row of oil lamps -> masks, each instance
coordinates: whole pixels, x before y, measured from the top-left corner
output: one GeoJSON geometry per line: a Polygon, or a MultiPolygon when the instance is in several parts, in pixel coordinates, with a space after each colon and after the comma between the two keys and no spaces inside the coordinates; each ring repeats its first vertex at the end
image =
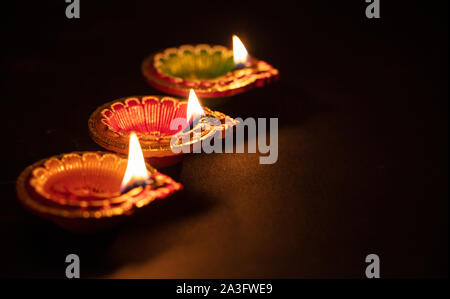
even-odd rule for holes
{"type": "Polygon", "coordinates": [[[176,163],[182,158],[182,154],[177,154],[172,151],[171,140],[174,135],[184,133],[189,125],[194,127],[200,124],[203,119],[212,117],[219,120],[218,124],[211,126],[200,135],[188,135],[191,146],[218,131],[223,138],[238,122],[220,112],[201,106],[196,96],[214,98],[231,96],[248,90],[253,87],[263,86],[278,77],[278,71],[266,62],[251,57],[237,36],[233,36],[233,51],[223,46],[197,45],[184,45],[177,48],[170,48],[147,57],[142,64],[142,73],[150,85],[164,92],[183,97],[189,95],[188,101],[166,96],[144,96],[123,98],[104,104],[93,112],[88,122],[90,135],[94,141],[104,148],[113,152],[77,152],[62,154],[38,161],[25,169],[17,180],[16,189],[19,200],[26,209],[43,218],[53,221],[67,230],[79,232],[92,232],[105,229],[121,221],[126,217],[156,199],[165,198],[184,187],[180,184],[152,167],[163,167],[176,163]],[[173,129],[170,124],[175,118],[185,118],[185,126],[173,129]]]}

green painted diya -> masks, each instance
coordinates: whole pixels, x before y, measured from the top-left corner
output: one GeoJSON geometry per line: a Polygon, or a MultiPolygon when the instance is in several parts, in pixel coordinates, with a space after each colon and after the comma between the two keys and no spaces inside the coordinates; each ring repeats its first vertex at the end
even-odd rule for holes
{"type": "Polygon", "coordinates": [[[149,56],[142,62],[142,71],[144,76],[149,84],[157,89],[170,94],[180,96],[187,96],[191,88],[195,90],[196,94],[200,97],[205,98],[228,97],[246,91],[254,87],[260,87],[278,78],[279,74],[278,70],[262,60],[258,60],[249,56],[246,63],[242,65],[235,64],[233,55],[233,51],[223,46],[212,46],[205,44],[200,44],[195,46],[189,45],[184,45],[177,48],[169,48],[161,52],[149,56]]]}

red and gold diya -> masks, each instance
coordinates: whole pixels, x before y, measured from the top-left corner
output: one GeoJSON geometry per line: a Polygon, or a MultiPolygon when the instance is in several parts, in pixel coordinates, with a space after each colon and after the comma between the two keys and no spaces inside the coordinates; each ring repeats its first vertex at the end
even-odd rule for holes
{"type": "Polygon", "coordinates": [[[242,43],[237,36],[233,36],[233,50],[218,45],[212,46],[206,44],[192,45],[184,45],[177,48],[169,48],[161,52],[149,56],[142,62],[142,72],[148,83],[157,89],[169,94],[180,96],[187,96],[191,87],[200,97],[207,98],[226,97],[235,95],[256,87],[261,87],[279,77],[279,71],[266,62],[250,56],[242,43]]]}
{"type": "Polygon", "coordinates": [[[114,153],[98,152],[76,152],[58,155],[37,162],[28,167],[22,172],[17,181],[16,188],[18,197],[22,205],[28,210],[41,217],[52,221],[69,231],[80,232],[94,232],[108,228],[121,221],[127,216],[132,214],[138,209],[147,205],[156,199],[164,198],[181,189],[182,185],[145,163],[136,135],[131,135],[129,160],[114,153]]]}
{"type": "Polygon", "coordinates": [[[184,152],[178,153],[174,151],[171,142],[174,135],[187,134],[200,128],[201,134],[197,135],[191,134],[186,145],[192,146],[217,133],[223,138],[227,133],[237,122],[223,113],[200,106],[194,91],[192,90],[189,97],[189,101],[177,99],[172,97],[150,96],[137,96],[119,99],[105,104],[96,109],[92,114],[88,124],[91,137],[99,145],[114,152],[125,154],[127,150],[130,132],[134,132],[138,135],[144,156],[154,167],[165,167],[176,163],[182,159],[184,152]],[[193,118],[198,118],[191,130],[186,131],[186,127],[193,118]],[[183,126],[173,126],[173,122],[180,119],[186,120],[183,126]],[[215,119],[220,122],[213,125],[208,125],[208,119],[215,119]]]}

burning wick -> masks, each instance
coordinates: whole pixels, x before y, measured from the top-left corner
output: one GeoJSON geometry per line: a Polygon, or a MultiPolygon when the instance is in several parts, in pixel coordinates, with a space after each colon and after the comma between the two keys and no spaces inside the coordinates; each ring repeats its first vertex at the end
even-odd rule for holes
{"type": "Polygon", "coordinates": [[[186,119],[187,125],[183,130],[184,133],[189,131],[193,129],[198,123],[205,114],[204,110],[203,110],[193,89],[190,89],[188,103],[187,108],[186,119]]]}
{"type": "Polygon", "coordinates": [[[146,166],[142,150],[138,139],[136,133],[132,132],[130,135],[129,146],[128,161],[127,166],[120,188],[122,194],[127,192],[137,187],[143,187],[153,184],[153,179],[149,175],[146,166]]]}
{"type": "Polygon", "coordinates": [[[233,35],[233,57],[235,68],[240,69],[240,68],[244,68],[249,65],[249,58],[248,53],[245,47],[239,38],[235,35],[233,35]]]}

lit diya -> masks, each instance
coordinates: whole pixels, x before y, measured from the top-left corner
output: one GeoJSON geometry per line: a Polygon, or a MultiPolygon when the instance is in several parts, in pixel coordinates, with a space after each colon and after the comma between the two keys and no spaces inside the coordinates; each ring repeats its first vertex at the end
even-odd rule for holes
{"type": "Polygon", "coordinates": [[[238,37],[233,35],[233,51],[223,46],[212,46],[205,44],[193,45],[184,45],[177,48],[168,48],[162,52],[151,55],[142,62],[142,72],[148,83],[157,89],[169,94],[180,96],[187,96],[191,87],[200,97],[211,98],[232,96],[256,87],[261,87],[278,78],[280,72],[268,63],[250,56],[238,37]]]}
{"type": "Polygon", "coordinates": [[[18,198],[24,207],[40,217],[50,220],[68,230],[78,232],[93,232],[108,228],[156,199],[164,198],[181,189],[182,185],[145,163],[136,134],[130,134],[129,159],[125,159],[114,153],[96,152],[76,152],[63,154],[39,161],[26,168],[19,177],[16,184],[18,198]]]}
{"type": "Polygon", "coordinates": [[[129,134],[134,131],[139,136],[144,156],[153,165],[157,167],[163,167],[171,165],[181,160],[186,151],[181,152],[173,149],[177,147],[193,147],[210,137],[219,134],[221,138],[225,137],[232,127],[239,122],[218,111],[213,111],[206,107],[201,106],[195,93],[192,89],[188,101],[170,97],[152,96],[141,96],[122,98],[105,104],[96,109],[91,116],[88,124],[91,137],[99,145],[109,150],[119,153],[126,153],[129,139],[129,134]],[[181,138],[179,143],[173,144],[174,137],[180,136],[189,138],[181,138]],[[216,124],[211,124],[210,119],[216,120],[216,124]],[[200,132],[194,135],[193,132],[200,132]]]}

